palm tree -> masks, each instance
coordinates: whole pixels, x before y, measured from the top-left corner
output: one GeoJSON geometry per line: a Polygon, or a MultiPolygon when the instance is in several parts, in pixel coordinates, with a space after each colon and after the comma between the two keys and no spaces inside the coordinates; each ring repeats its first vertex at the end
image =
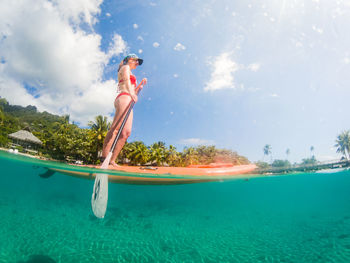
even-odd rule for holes
{"type": "Polygon", "coordinates": [[[310,147],[311,157],[314,156],[314,154],[313,156],[314,146],[312,146],[310,147]]]}
{"type": "Polygon", "coordinates": [[[81,156],[89,156],[85,151],[84,153],[84,148],[89,145],[88,134],[87,130],[81,129],[75,125],[65,122],[63,123],[59,123],[57,128],[52,137],[54,149],[55,158],[68,160],[69,158],[80,159],[81,156]]]}
{"type": "Polygon", "coordinates": [[[286,153],[287,157],[287,161],[290,153],[290,150],[291,149],[287,148],[286,153]]]}
{"type": "Polygon", "coordinates": [[[130,159],[131,163],[135,165],[140,164],[142,165],[147,163],[149,161],[150,155],[150,151],[142,141],[137,141],[133,142],[128,145],[130,147],[130,151],[131,152],[127,153],[127,158],[130,159]]]}
{"type": "Polygon", "coordinates": [[[166,163],[171,166],[175,166],[178,165],[179,161],[180,161],[179,154],[176,150],[176,149],[177,148],[172,145],[170,145],[168,150],[166,152],[166,163]]]}
{"type": "MultiPolygon", "coordinates": [[[[271,145],[267,144],[268,145],[265,145],[263,149],[264,155],[265,156],[266,155],[267,156],[271,154],[272,152],[271,153],[272,148],[271,145]]],[[[272,162],[272,154],[271,156],[271,164],[272,162]]]]}
{"type": "Polygon", "coordinates": [[[160,141],[151,145],[150,150],[151,155],[150,160],[151,161],[155,162],[157,165],[161,165],[166,161],[167,155],[167,150],[165,146],[165,143],[160,141]]]}
{"type": "Polygon", "coordinates": [[[111,124],[108,120],[106,116],[99,115],[95,117],[95,122],[90,121],[88,124],[89,127],[95,132],[96,132],[97,138],[98,140],[102,140],[103,139],[110,128],[111,124]]]}
{"type": "Polygon", "coordinates": [[[90,121],[88,124],[92,132],[92,137],[94,141],[93,146],[94,149],[97,157],[99,152],[102,150],[103,146],[104,140],[109,129],[110,129],[111,123],[109,123],[107,117],[103,117],[102,115],[99,115],[95,117],[95,122],[90,121]]]}
{"type": "Polygon", "coordinates": [[[190,148],[185,147],[182,156],[183,154],[183,157],[185,165],[189,165],[198,164],[199,162],[199,158],[197,150],[193,147],[188,147],[190,148]]]}
{"type": "Polygon", "coordinates": [[[337,136],[335,147],[337,147],[337,153],[342,153],[344,157],[348,160],[349,160],[350,148],[350,132],[348,129],[347,131],[343,131],[340,135],[337,136]]]}

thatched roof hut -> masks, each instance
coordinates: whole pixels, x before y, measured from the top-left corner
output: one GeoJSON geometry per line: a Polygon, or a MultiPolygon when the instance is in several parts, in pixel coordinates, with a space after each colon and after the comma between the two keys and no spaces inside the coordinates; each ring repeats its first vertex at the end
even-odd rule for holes
{"type": "Polygon", "coordinates": [[[19,141],[26,142],[33,144],[42,145],[42,142],[30,132],[26,130],[21,130],[14,133],[8,135],[9,138],[19,141]]]}

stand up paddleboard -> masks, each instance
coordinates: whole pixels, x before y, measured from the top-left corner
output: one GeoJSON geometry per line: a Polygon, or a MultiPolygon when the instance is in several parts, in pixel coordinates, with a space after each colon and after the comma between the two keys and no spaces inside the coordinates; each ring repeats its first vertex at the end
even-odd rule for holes
{"type": "Polygon", "coordinates": [[[115,169],[102,170],[92,166],[83,166],[67,165],[63,168],[48,168],[50,172],[55,172],[79,178],[93,180],[101,174],[105,174],[108,178],[108,182],[124,184],[147,185],[171,185],[188,184],[208,182],[226,181],[240,179],[248,179],[259,175],[247,174],[252,172],[256,169],[255,165],[251,164],[249,165],[243,165],[227,167],[204,168],[204,167],[187,168],[177,167],[149,167],[127,166],[121,166],[115,169]]]}

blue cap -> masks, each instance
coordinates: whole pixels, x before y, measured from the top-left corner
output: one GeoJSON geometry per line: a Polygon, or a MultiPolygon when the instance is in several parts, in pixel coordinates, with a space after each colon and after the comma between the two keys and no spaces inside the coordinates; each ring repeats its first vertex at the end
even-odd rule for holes
{"type": "Polygon", "coordinates": [[[132,58],[133,58],[138,60],[138,64],[141,65],[142,65],[143,61],[143,59],[139,58],[137,55],[132,53],[133,54],[128,54],[123,60],[125,65],[131,57],[132,58]]]}

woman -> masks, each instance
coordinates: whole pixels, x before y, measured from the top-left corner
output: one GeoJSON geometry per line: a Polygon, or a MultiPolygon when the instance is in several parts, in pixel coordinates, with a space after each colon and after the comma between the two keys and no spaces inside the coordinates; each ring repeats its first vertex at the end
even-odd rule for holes
{"type": "MultiPolygon", "coordinates": [[[[131,100],[137,102],[138,98],[135,90],[136,86],[136,77],[132,74],[131,70],[135,70],[137,66],[142,64],[143,60],[139,58],[134,54],[128,54],[119,65],[118,74],[118,91],[119,93],[116,98],[114,104],[116,111],[111,127],[106,136],[103,147],[102,156],[104,159],[108,155],[118,131],[119,128],[128,109],[131,100]]],[[[125,124],[123,131],[121,133],[115,148],[111,159],[110,164],[114,166],[118,166],[115,162],[117,157],[131,133],[133,117],[133,111],[131,111],[128,119],[125,124]]],[[[145,85],[148,79],[143,79],[145,85]]]]}

